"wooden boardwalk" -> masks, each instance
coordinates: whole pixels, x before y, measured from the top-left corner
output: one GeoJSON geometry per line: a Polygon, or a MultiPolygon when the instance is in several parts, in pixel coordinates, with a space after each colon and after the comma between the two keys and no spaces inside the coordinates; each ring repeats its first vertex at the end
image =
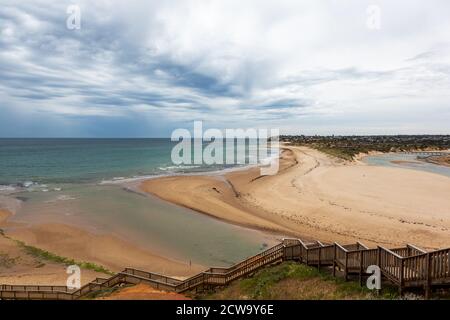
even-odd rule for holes
{"type": "Polygon", "coordinates": [[[369,248],[360,243],[345,245],[335,244],[324,244],[319,241],[308,242],[297,239],[284,239],[281,243],[266,250],[228,268],[211,268],[185,280],[181,280],[150,272],[129,268],[106,279],[98,278],[77,290],[71,290],[64,286],[8,285],[0,285],[0,299],[70,300],[75,300],[102,289],[115,287],[121,284],[133,284],[144,283],[161,290],[179,293],[195,289],[200,290],[220,286],[225,286],[234,280],[249,274],[264,266],[285,261],[294,261],[319,268],[327,266],[332,268],[334,277],[337,270],[341,270],[346,281],[352,276],[358,276],[361,284],[367,275],[365,270],[372,265],[379,266],[383,277],[398,286],[400,294],[407,288],[423,288],[428,298],[433,287],[450,286],[450,248],[436,251],[427,252],[410,244],[402,248],[387,249],[383,247],[369,248]]]}

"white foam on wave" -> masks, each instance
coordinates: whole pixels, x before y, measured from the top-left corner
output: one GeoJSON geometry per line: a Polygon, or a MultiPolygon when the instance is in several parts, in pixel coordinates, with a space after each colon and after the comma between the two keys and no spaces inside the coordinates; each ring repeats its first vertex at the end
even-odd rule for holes
{"type": "Polygon", "coordinates": [[[32,181],[26,181],[20,184],[25,188],[29,188],[32,187],[35,183],[32,181]]]}
{"type": "Polygon", "coordinates": [[[112,184],[125,185],[151,179],[155,179],[163,177],[180,175],[187,176],[208,175],[213,176],[220,175],[235,171],[241,171],[256,167],[269,165],[278,158],[280,158],[281,150],[276,151],[272,150],[267,157],[260,160],[258,164],[248,164],[250,163],[240,164],[225,168],[219,168],[213,169],[205,165],[202,171],[183,172],[182,169],[190,169],[201,168],[201,165],[176,165],[157,168],[164,173],[160,174],[148,175],[135,176],[128,178],[103,180],[97,184],[102,185],[110,185],[112,184]]]}
{"type": "Polygon", "coordinates": [[[167,175],[144,175],[140,176],[135,176],[118,180],[110,179],[112,180],[103,180],[98,183],[98,185],[118,184],[120,185],[120,184],[137,181],[150,179],[160,177],[165,176],[167,175]]]}
{"type": "Polygon", "coordinates": [[[9,185],[0,185],[0,192],[12,192],[16,190],[16,187],[9,185]]]}
{"type": "Polygon", "coordinates": [[[175,166],[159,167],[160,170],[165,171],[177,170],[192,169],[199,168],[202,166],[198,165],[177,165],[175,166]]]}

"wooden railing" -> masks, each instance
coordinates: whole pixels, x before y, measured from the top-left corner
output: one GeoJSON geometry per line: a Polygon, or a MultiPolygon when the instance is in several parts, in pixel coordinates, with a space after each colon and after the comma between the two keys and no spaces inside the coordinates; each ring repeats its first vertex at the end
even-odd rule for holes
{"type": "Polygon", "coordinates": [[[379,262],[378,266],[379,266],[383,274],[390,280],[397,284],[402,285],[403,279],[403,265],[404,261],[402,257],[398,254],[388,249],[379,246],[379,262]]]}
{"type": "Polygon", "coordinates": [[[429,265],[428,270],[428,281],[432,284],[444,284],[448,282],[450,277],[450,249],[445,249],[436,251],[427,254],[428,264],[429,265]]]}
{"type": "Polygon", "coordinates": [[[390,249],[393,252],[403,257],[408,257],[422,254],[426,253],[426,251],[413,245],[409,244],[407,244],[406,247],[405,247],[390,249]]]}
{"type": "Polygon", "coordinates": [[[368,267],[372,265],[378,265],[383,276],[398,286],[400,291],[406,287],[425,287],[428,295],[432,286],[443,285],[450,285],[450,249],[427,252],[410,244],[400,248],[388,249],[381,247],[370,249],[359,242],[353,244],[341,245],[337,243],[331,244],[324,244],[319,241],[308,242],[297,239],[284,239],[281,243],[246,259],[228,268],[220,267],[213,267],[187,279],[182,280],[156,273],[144,271],[132,268],[127,268],[109,278],[98,278],[77,290],[72,290],[64,286],[20,285],[0,285],[0,299],[49,299],[68,300],[77,299],[95,291],[116,286],[123,283],[135,284],[140,283],[148,284],[156,289],[177,292],[184,292],[192,289],[227,285],[232,281],[249,274],[264,266],[282,261],[291,260],[319,267],[332,266],[334,276],[337,268],[342,270],[346,281],[352,273],[359,275],[360,283],[368,267]]]}
{"type": "Polygon", "coordinates": [[[70,293],[75,291],[76,290],[72,290],[65,286],[61,286],[41,285],[0,285],[0,290],[5,291],[51,291],[64,292],[68,292],[70,293]]]}

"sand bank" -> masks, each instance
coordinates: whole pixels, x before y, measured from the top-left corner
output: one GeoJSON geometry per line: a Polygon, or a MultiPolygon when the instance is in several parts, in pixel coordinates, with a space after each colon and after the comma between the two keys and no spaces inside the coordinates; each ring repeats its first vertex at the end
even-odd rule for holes
{"type": "Polygon", "coordinates": [[[38,224],[24,227],[16,227],[7,231],[7,235],[14,239],[18,239],[30,245],[49,251],[58,255],[75,259],[77,261],[83,261],[92,262],[105,267],[112,271],[117,272],[122,270],[126,267],[131,267],[169,275],[182,278],[196,273],[206,268],[202,266],[180,262],[156,255],[129,242],[108,234],[94,234],[77,227],[61,224],[38,224]]]}
{"type": "MultiPolygon", "coordinates": [[[[22,241],[29,245],[34,246],[61,256],[70,258],[82,262],[91,262],[103,266],[112,271],[117,272],[122,270],[126,267],[131,267],[183,278],[197,273],[207,268],[199,265],[184,263],[159,256],[116,237],[111,235],[103,234],[94,234],[77,227],[61,224],[45,224],[27,225],[20,223],[13,223],[6,221],[12,214],[8,210],[0,209],[0,225],[5,235],[0,234],[0,284],[32,284],[65,285],[67,280],[66,265],[46,260],[29,253],[13,239],[22,241]]],[[[106,277],[110,276],[95,271],[82,269],[82,285],[98,277],[106,277]]]]}
{"type": "MultiPolygon", "coordinates": [[[[50,284],[55,285],[66,285],[68,275],[66,272],[66,266],[62,264],[44,260],[29,253],[15,241],[4,236],[0,236],[0,284],[25,284],[46,285],[50,284]]],[[[97,277],[105,277],[108,275],[90,270],[83,269],[81,273],[81,281],[82,285],[93,280],[97,277]]]]}
{"type": "Polygon", "coordinates": [[[448,177],[430,173],[399,168],[378,167],[359,164],[343,163],[315,150],[303,147],[287,147],[282,156],[280,172],[274,176],[259,177],[259,170],[255,168],[249,170],[228,173],[218,177],[204,176],[187,176],[163,178],[146,181],[142,184],[141,189],[164,199],[185,206],[230,222],[261,229],[280,231],[306,238],[314,238],[326,241],[337,241],[346,242],[361,240],[370,245],[376,244],[393,246],[408,243],[413,243],[428,248],[449,247],[450,243],[450,182],[448,177]]]}
{"type": "Polygon", "coordinates": [[[445,155],[443,156],[434,156],[428,157],[423,160],[424,161],[438,165],[440,165],[450,167],[450,155],[445,155]]]}

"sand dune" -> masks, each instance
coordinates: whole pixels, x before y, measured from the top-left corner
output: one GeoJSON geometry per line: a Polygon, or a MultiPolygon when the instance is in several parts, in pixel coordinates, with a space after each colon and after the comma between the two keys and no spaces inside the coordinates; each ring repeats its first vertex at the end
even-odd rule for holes
{"type": "Polygon", "coordinates": [[[362,240],[370,245],[378,244],[391,246],[412,243],[428,248],[449,247],[450,242],[450,181],[448,177],[430,173],[405,169],[369,166],[358,163],[343,163],[312,149],[301,147],[288,147],[283,154],[280,172],[275,176],[260,177],[258,168],[234,172],[219,176],[170,177],[147,181],[142,184],[142,189],[166,200],[185,206],[230,222],[261,229],[272,230],[307,238],[315,238],[325,241],[336,241],[347,242],[357,240],[362,240]]]}

